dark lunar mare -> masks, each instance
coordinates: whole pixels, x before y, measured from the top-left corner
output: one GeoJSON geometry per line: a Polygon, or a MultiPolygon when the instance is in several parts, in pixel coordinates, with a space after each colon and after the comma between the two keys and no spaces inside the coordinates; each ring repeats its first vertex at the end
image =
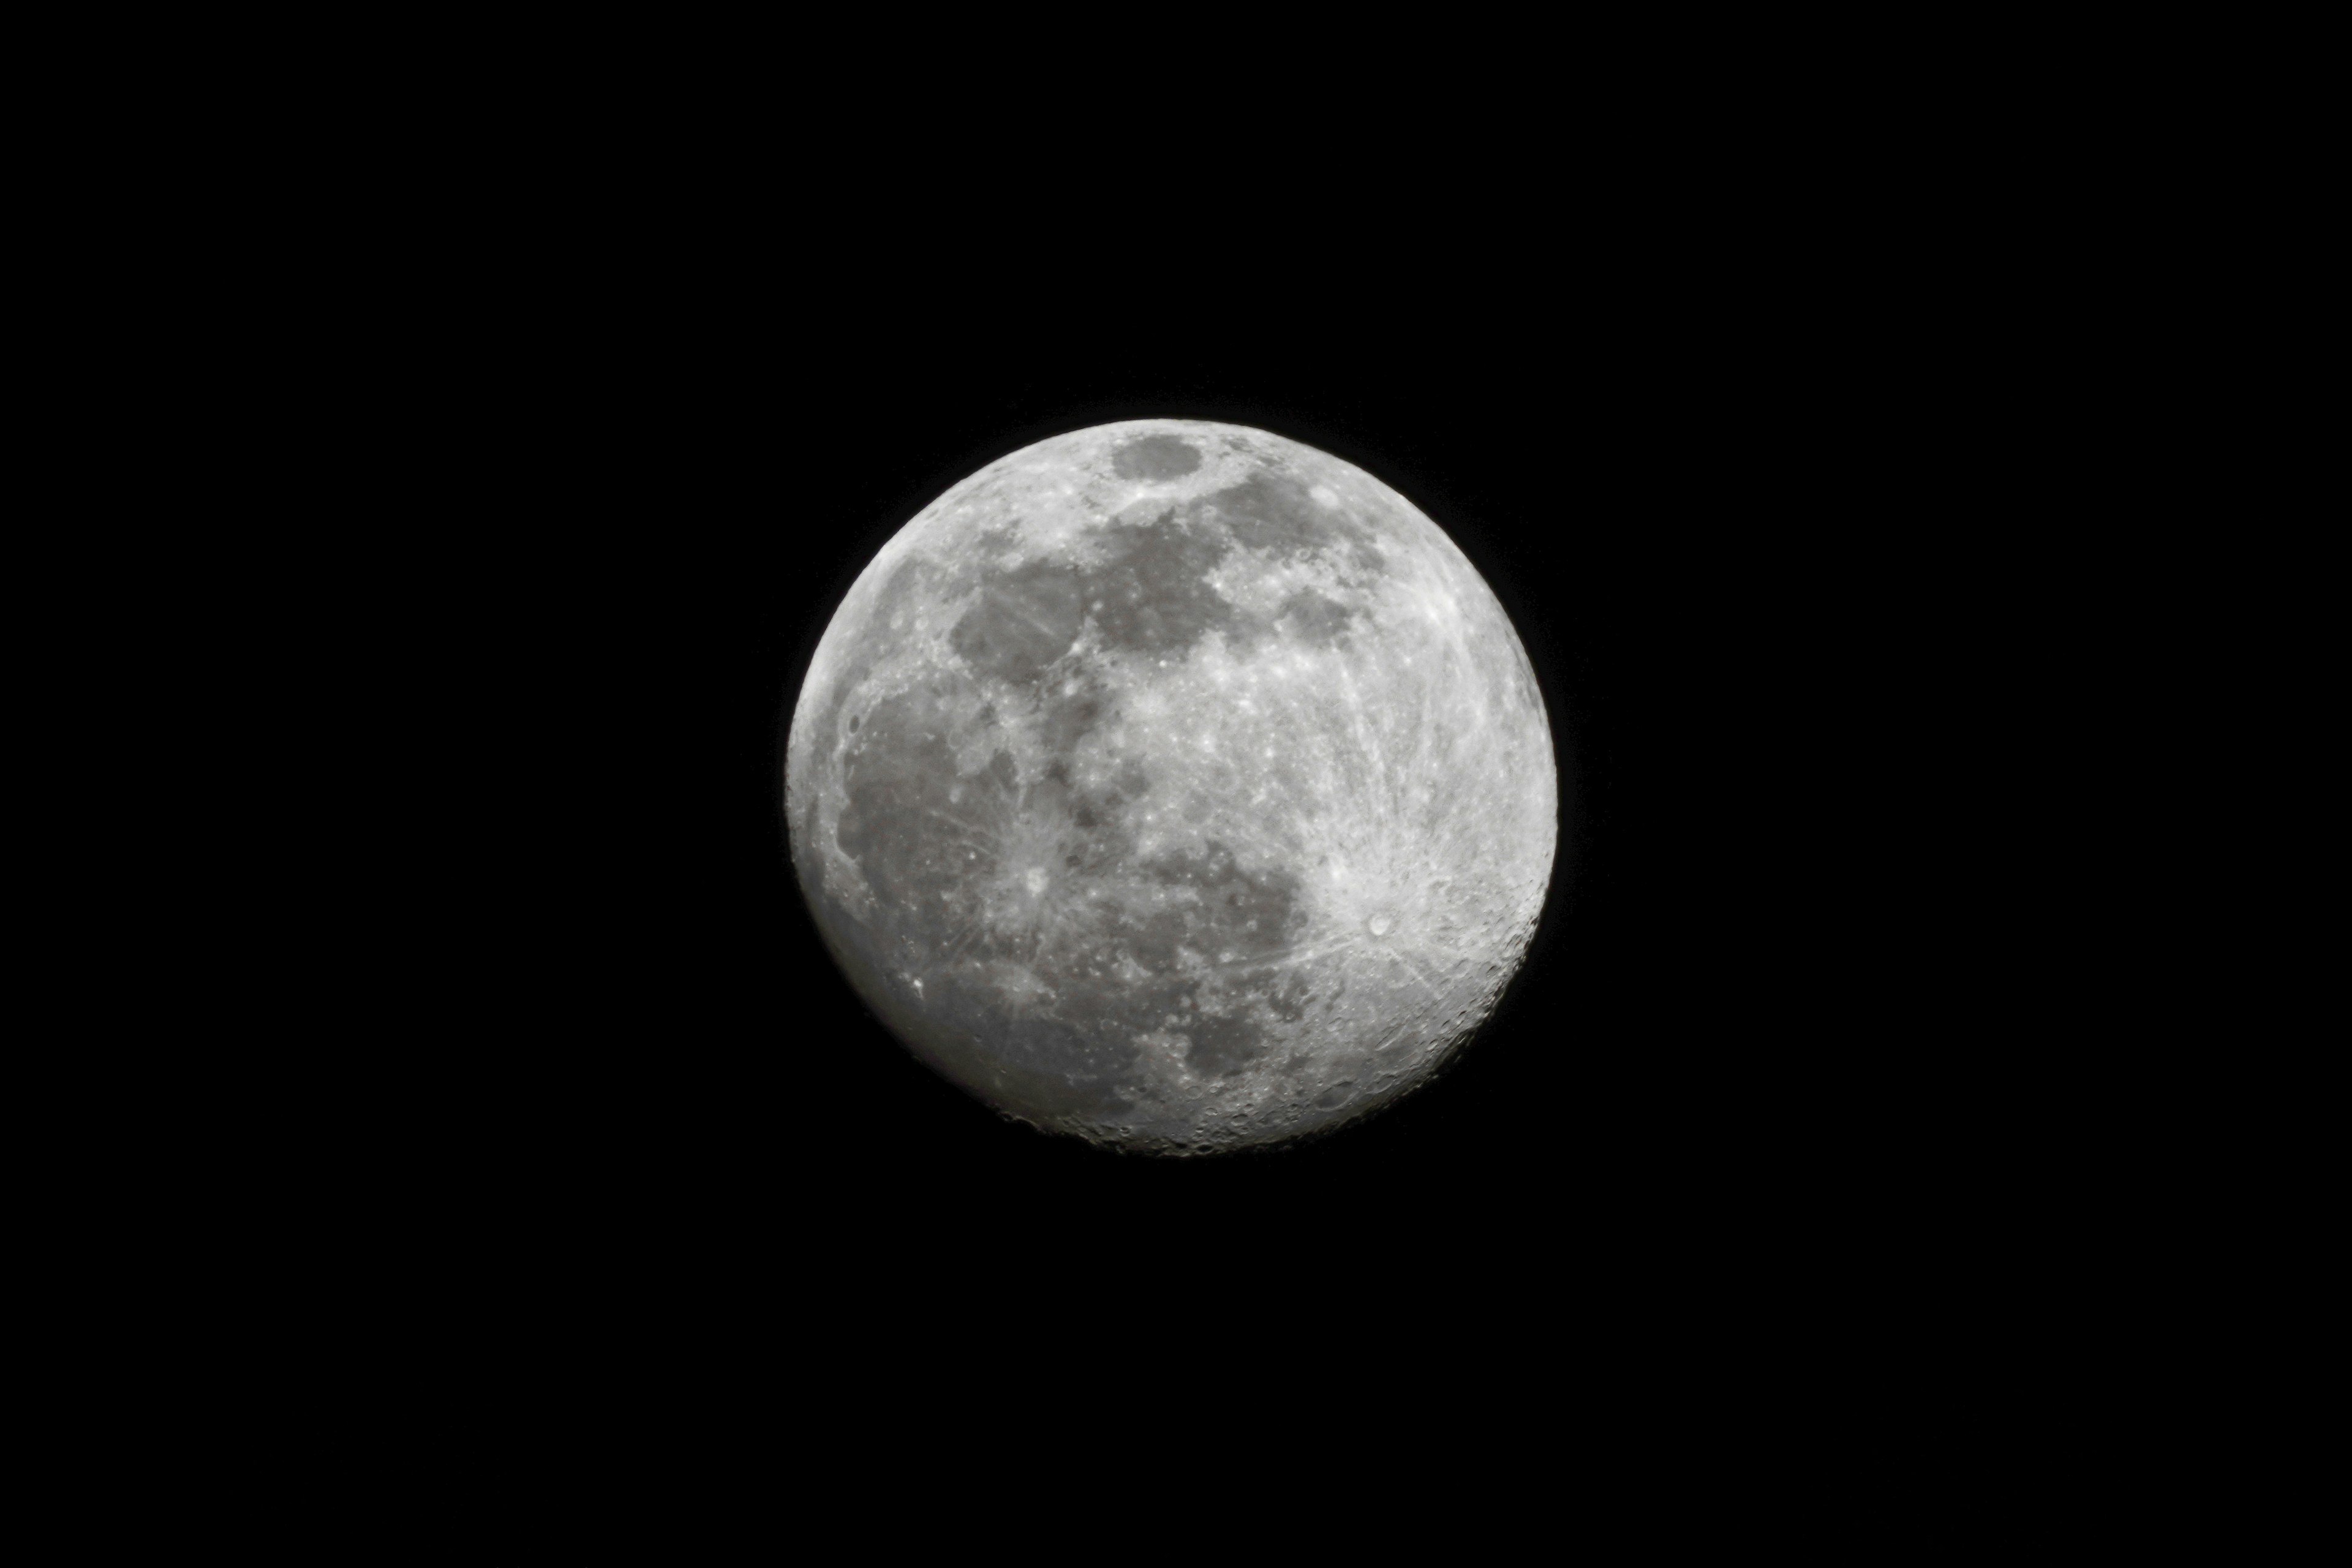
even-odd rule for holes
{"type": "Polygon", "coordinates": [[[1302,640],[1315,646],[1328,647],[1340,641],[1356,612],[1311,589],[1296,592],[1283,603],[1278,620],[1302,640]]]}
{"type": "Polygon", "coordinates": [[[1030,682],[1069,649],[1077,636],[1084,617],[1087,585],[1076,566],[1034,560],[1012,570],[992,568],[984,574],[982,601],[959,620],[950,634],[950,646],[976,672],[1016,683],[1030,682]]]}
{"type": "Polygon", "coordinates": [[[877,702],[851,741],[845,756],[846,802],[835,843],[857,867],[874,896],[870,917],[860,920],[824,883],[820,862],[803,861],[803,882],[824,906],[821,921],[843,963],[881,1005],[887,1022],[956,1081],[1045,1117],[1115,1114],[1130,1107],[1119,1086],[1132,1075],[1133,1043],[1108,1034],[1090,1034],[1058,1016],[1009,1008],[985,977],[988,960],[1030,963],[1037,957],[1035,934],[1000,931],[987,921],[984,897],[1003,868],[1003,847],[1024,802],[1010,754],[999,749],[979,771],[961,772],[948,737],[952,726],[971,721],[970,692],[941,679],[877,702]]]}
{"type": "Polygon", "coordinates": [[[1173,436],[1153,434],[1124,443],[1112,453],[1112,471],[1119,478],[1156,482],[1178,479],[1197,470],[1202,459],[1198,449],[1173,436]]]}
{"type": "Polygon", "coordinates": [[[1204,502],[1241,545],[1289,560],[1346,542],[1352,563],[1363,572],[1376,572],[1385,561],[1372,530],[1340,510],[1322,507],[1296,478],[1272,469],[1259,469],[1243,482],[1210,494],[1204,502]]]}
{"type": "Polygon", "coordinates": [[[1171,511],[1143,526],[1118,526],[1108,531],[1109,560],[1085,576],[1086,601],[1107,646],[1154,657],[1188,651],[1211,628],[1232,628],[1237,624],[1234,607],[1206,579],[1229,551],[1228,544],[1210,532],[1179,523],[1171,511]]]}
{"type": "MultiPolygon", "coordinates": [[[[1007,566],[1002,550],[983,556],[976,597],[947,638],[964,669],[881,699],[840,727],[845,799],[834,838],[872,892],[870,914],[860,921],[824,885],[821,865],[803,862],[803,876],[847,966],[869,978],[898,1027],[952,1078],[1039,1118],[1122,1118],[1138,1110],[1139,1035],[1179,1043],[1188,1069],[1205,1078],[1227,1075],[1265,1057],[1316,1000],[1302,974],[1279,963],[1306,920],[1297,879],[1278,868],[1245,871],[1224,843],[1139,861],[1126,820],[1151,783],[1140,761],[1129,759],[1093,793],[1073,786],[1069,764],[1080,742],[1112,714],[1113,689],[1075,647],[1090,620],[1100,647],[1154,658],[1182,657],[1213,629],[1244,646],[1268,628],[1248,624],[1208,579],[1238,541],[1285,555],[1349,540],[1352,528],[1283,476],[1263,474],[1191,507],[1105,528],[1086,564],[1039,558],[1007,566]],[[1015,833],[1033,846],[1040,827],[1052,837],[1055,874],[1045,914],[1025,924],[992,919],[989,901],[1016,871],[1004,859],[1015,833]],[[956,760],[1003,712],[1024,717],[1049,759],[1038,778],[1021,780],[1008,749],[982,747],[986,765],[962,772],[956,760]],[[1048,995],[1010,995],[992,979],[1002,964],[1019,964],[1051,990],[1048,995]]],[[[1293,637],[1325,644],[1343,634],[1353,612],[1311,590],[1292,595],[1278,616],[1293,637]]],[[[1181,443],[1133,443],[1114,459],[1140,478],[1192,471],[1199,456],[1181,443]]],[[[887,585],[883,607],[893,620],[922,579],[908,566],[887,585]]],[[[852,662],[828,715],[835,721],[870,667],[852,662]]]]}
{"type": "Polygon", "coordinates": [[[1299,975],[1276,965],[1304,921],[1296,880],[1281,869],[1245,870],[1223,843],[1139,861],[1124,815],[1150,787],[1141,765],[1129,761],[1102,791],[1078,791],[1060,761],[1024,789],[1004,750],[977,771],[959,770],[949,728],[970,718],[973,697],[941,680],[876,702],[845,749],[846,802],[835,837],[874,893],[872,918],[860,921],[825,889],[825,928],[845,933],[844,961],[880,984],[936,1061],[957,1079],[1039,1117],[1115,1117],[1133,1110],[1139,1034],[1182,1038],[1185,1065],[1200,1076],[1229,1075],[1268,1053],[1270,1025],[1297,1022],[1314,997],[1299,975]],[[1053,826],[1062,867],[1055,919],[1011,928],[989,921],[986,897],[1006,871],[1003,851],[1020,816],[1053,826]],[[1050,998],[1010,998],[988,978],[999,960],[1022,965],[1052,989],[1050,998]],[[1138,908],[1129,890],[1148,884],[1173,895],[1162,907],[1138,908]]]}

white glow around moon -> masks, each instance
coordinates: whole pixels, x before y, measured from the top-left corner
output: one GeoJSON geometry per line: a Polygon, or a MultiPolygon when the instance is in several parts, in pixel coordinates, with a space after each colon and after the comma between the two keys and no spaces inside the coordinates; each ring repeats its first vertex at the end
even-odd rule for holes
{"type": "Polygon", "coordinates": [[[1495,596],[1446,536],[1394,490],[1342,460],[1260,430],[1157,419],[1078,430],[1007,456],[953,488],[898,532],[856,582],[823,637],[794,710],[787,756],[787,802],[795,865],[821,931],[856,989],[917,1054],[1010,1116],[1124,1148],[1196,1153],[1279,1142],[1353,1118],[1422,1083],[1487,1015],[1523,956],[1542,904],[1556,846],[1556,784],[1549,733],[1528,659],[1495,596]]]}

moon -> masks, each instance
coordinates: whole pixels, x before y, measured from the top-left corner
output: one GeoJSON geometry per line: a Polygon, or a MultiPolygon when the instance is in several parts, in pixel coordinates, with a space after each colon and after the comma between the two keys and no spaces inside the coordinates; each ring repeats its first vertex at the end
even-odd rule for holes
{"type": "Polygon", "coordinates": [[[850,589],[818,645],[794,709],[785,755],[785,807],[795,872],[824,940],[860,995],[919,1058],[1008,1117],[1125,1151],[1184,1156],[1284,1143],[1363,1116],[1424,1084],[1486,1017],[1523,959],[1545,899],[1557,842],[1557,779],[1546,713],[1527,655],[1494,594],[1444,533],[1395,490],[1348,462],[1265,431],[1190,420],[1101,425],[1045,440],[991,463],[937,499],[888,542],[850,589]]]}

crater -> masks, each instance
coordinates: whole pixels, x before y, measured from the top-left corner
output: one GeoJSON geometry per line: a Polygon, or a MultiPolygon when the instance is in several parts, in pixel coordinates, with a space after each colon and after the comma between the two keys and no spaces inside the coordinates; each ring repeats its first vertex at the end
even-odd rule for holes
{"type": "Polygon", "coordinates": [[[1121,478],[1149,481],[1172,480],[1197,471],[1202,459],[1198,449],[1171,435],[1151,435],[1128,442],[1115,449],[1112,459],[1113,473],[1121,478]]]}

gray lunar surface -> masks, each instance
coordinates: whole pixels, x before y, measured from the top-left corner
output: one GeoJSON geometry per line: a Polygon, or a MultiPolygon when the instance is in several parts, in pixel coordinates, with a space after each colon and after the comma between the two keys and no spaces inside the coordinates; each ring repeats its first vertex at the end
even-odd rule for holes
{"type": "Polygon", "coordinates": [[[1198,1153],[1280,1142],[1357,1117],[1422,1084],[1488,1015],[1532,937],[1555,857],[1557,789],[1550,734],[1530,665],[1500,605],[1452,541],[1401,495],[1350,464],[1266,432],[1215,424],[1153,419],[1074,431],[1003,458],[950,489],[893,537],[854,584],[822,637],[793,712],[786,760],[786,807],[796,873],[825,940],[858,992],[919,1057],[1002,1111],[1042,1128],[1151,1153],[1198,1153]]]}

